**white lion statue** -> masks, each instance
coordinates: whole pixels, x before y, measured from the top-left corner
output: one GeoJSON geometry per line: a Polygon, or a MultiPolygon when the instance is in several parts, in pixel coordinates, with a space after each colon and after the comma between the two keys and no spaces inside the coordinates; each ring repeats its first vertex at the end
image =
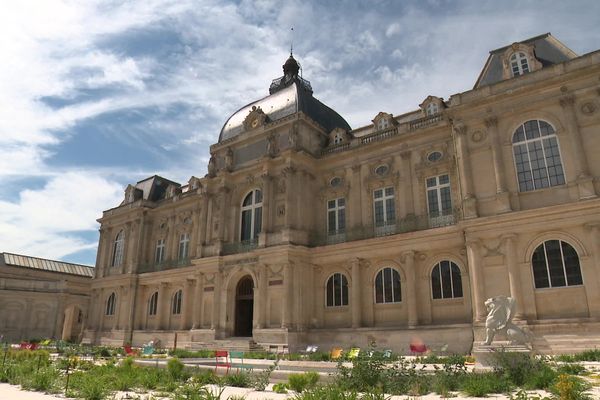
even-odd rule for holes
{"type": "Polygon", "coordinates": [[[504,332],[511,344],[525,345],[527,343],[531,342],[531,335],[511,322],[515,311],[515,301],[513,298],[504,296],[496,296],[485,300],[485,306],[487,307],[488,313],[486,320],[486,336],[485,345],[491,345],[495,335],[498,333],[504,332]]]}

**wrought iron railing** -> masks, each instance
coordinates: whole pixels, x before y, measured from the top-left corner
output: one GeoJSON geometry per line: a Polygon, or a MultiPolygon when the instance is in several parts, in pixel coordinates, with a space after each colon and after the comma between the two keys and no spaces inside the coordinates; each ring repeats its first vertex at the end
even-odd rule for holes
{"type": "Polygon", "coordinates": [[[459,210],[455,209],[440,214],[432,215],[410,216],[374,226],[366,226],[324,233],[312,233],[310,241],[310,246],[320,246],[367,239],[371,238],[398,234],[435,228],[457,224],[459,217],[459,210]]]}
{"type": "Polygon", "coordinates": [[[241,253],[248,252],[258,247],[258,238],[254,238],[247,240],[238,242],[230,243],[224,243],[221,251],[222,255],[228,255],[241,253]]]}
{"type": "Polygon", "coordinates": [[[138,267],[138,273],[142,273],[162,271],[183,267],[191,265],[191,261],[190,258],[182,258],[184,259],[169,260],[165,260],[161,262],[147,263],[140,264],[138,267]]]}

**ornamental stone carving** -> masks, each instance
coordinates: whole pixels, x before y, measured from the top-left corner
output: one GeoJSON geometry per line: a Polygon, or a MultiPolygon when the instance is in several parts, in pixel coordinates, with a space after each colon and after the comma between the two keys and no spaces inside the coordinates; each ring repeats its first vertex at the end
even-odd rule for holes
{"type": "Polygon", "coordinates": [[[245,131],[248,131],[259,127],[264,125],[268,121],[268,117],[263,111],[259,105],[259,107],[253,106],[247,117],[244,119],[243,124],[245,131]]]}
{"type": "Polygon", "coordinates": [[[524,345],[531,342],[530,334],[511,322],[515,312],[516,301],[512,297],[500,296],[496,296],[486,300],[484,303],[488,311],[485,325],[486,327],[486,339],[484,344],[490,346],[497,333],[504,333],[510,342],[517,345],[524,345]]]}

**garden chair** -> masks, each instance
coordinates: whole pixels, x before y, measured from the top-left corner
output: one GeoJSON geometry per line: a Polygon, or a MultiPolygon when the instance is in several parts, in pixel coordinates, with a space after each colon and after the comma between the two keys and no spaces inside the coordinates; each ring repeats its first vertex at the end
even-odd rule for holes
{"type": "Polygon", "coordinates": [[[350,360],[352,360],[358,357],[360,353],[360,348],[354,347],[356,348],[351,348],[347,355],[347,359],[350,360]]]}
{"type": "Polygon", "coordinates": [[[422,355],[428,351],[428,349],[426,345],[424,344],[410,344],[410,346],[409,347],[412,354],[413,355],[418,356],[422,355]]]}
{"type": "Polygon", "coordinates": [[[221,367],[226,368],[226,373],[227,375],[231,367],[231,359],[229,355],[228,351],[221,350],[217,350],[216,352],[215,350],[215,374],[217,371],[218,367],[221,367]]]}
{"type": "Polygon", "coordinates": [[[153,345],[147,345],[143,347],[142,355],[147,356],[151,356],[153,355],[155,350],[153,345]]]}
{"type": "Polygon", "coordinates": [[[301,349],[300,354],[304,359],[308,358],[310,354],[313,354],[317,352],[319,347],[315,345],[308,345],[305,350],[302,350],[301,349]]]}
{"type": "Polygon", "coordinates": [[[133,356],[133,357],[137,355],[136,349],[135,351],[132,347],[133,346],[127,345],[123,347],[124,351],[126,356],[133,356]]]}
{"type": "Polygon", "coordinates": [[[330,355],[330,359],[333,360],[337,360],[342,356],[343,350],[344,349],[337,347],[335,347],[331,350],[330,355]]]}
{"type": "Polygon", "coordinates": [[[244,363],[244,352],[240,351],[230,351],[229,354],[231,362],[231,367],[236,368],[238,372],[240,369],[245,370],[252,371],[253,367],[251,365],[245,364],[244,363]],[[241,363],[233,363],[234,358],[235,359],[239,359],[241,363]]]}
{"type": "Polygon", "coordinates": [[[392,350],[390,349],[385,349],[382,354],[383,358],[387,359],[391,359],[392,355],[392,350]]]}

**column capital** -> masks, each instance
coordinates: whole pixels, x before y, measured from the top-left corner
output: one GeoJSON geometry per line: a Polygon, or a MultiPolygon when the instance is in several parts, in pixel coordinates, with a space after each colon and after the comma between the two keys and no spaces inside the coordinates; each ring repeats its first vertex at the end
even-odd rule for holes
{"type": "Polygon", "coordinates": [[[400,258],[401,263],[404,264],[410,262],[414,262],[415,252],[414,250],[409,250],[401,253],[400,258]]]}
{"type": "Polygon", "coordinates": [[[465,245],[474,249],[477,250],[480,248],[481,244],[481,240],[476,238],[465,238],[465,245]]]}
{"type": "Polygon", "coordinates": [[[574,106],[575,102],[575,96],[573,95],[568,95],[561,97],[559,100],[559,104],[564,108],[570,108],[574,106]]]}
{"type": "Polygon", "coordinates": [[[457,136],[462,137],[467,133],[467,126],[461,121],[453,121],[452,124],[452,128],[454,132],[457,136]]]}
{"type": "Polygon", "coordinates": [[[513,233],[508,233],[501,235],[500,238],[502,241],[515,240],[518,236],[517,234],[513,233]]]}
{"type": "Polygon", "coordinates": [[[498,119],[496,116],[493,116],[486,118],[484,121],[485,126],[489,129],[490,128],[496,128],[498,123],[498,119]]]}

